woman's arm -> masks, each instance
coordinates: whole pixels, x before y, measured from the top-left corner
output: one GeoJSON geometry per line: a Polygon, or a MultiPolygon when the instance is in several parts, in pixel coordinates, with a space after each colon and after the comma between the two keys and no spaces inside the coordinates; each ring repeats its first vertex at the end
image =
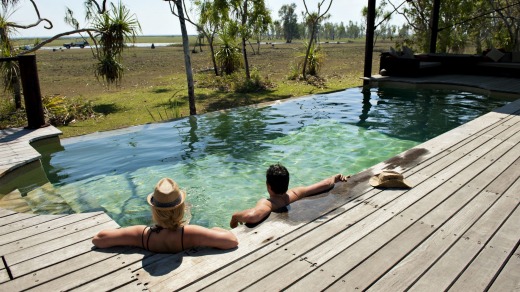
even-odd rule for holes
{"type": "Polygon", "coordinates": [[[238,246],[238,241],[234,233],[228,230],[225,230],[221,228],[215,227],[211,229],[195,225],[186,225],[184,228],[184,247],[185,249],[197,246],[202,246],[215,248],[220,249],[230,249],[234,248],[238,246]]]}
{"type": "Polygon", "coordinates": [[[111,229],[103,230],[93,237],[92,242],[96,247],[101,248],[106,248],[116,246],[131,246],[142,247],[142,235],[143,231],[146,226],[142,225],[133,226],[117,229],[111,229]]]}

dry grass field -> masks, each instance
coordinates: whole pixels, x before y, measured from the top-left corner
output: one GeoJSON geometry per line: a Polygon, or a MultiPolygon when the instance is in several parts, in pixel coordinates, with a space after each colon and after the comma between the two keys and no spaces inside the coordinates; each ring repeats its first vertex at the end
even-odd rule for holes
{"type": "MultiPolygon", "coordinates": [[[[94,76],[95,61],[89,48],[81,49],[41,50],[36,53],[41,92],[43,96],[58,95],[68,98],[76,98],[92,101],[95,111],[101,114],[95,119],[76,122],[67,126],[60,127],[66,137],[157,121],[171,116],[163,113],[159,119],[159,113],[174,102],[180,115],[185,117],[189,112],[187,102],[186,81],[182,48],[177,46],[159,47],[154,48],[129,47],[124,54],[123,63],[126,69],[123,80],[120,85],[107,87],[94,76]]],[[[248,47],[250,66],[270,85],[267,90],[244,94],[225,91],[202,85],[210,83],[215,79],[208,47],[203,47],[203,52],[192,53],[192,66],[195,73],[197,108],[197,113],[201,113],[268,101],[343,89],[361,85],[364,62],[364,41],[359,40],[354,42],[334,43],[325,43],[321,45],[326,58],[320,73],[321,82],[312,84],[302,81],[287,80],[291,70],[297,63],[297,56],[303,52],[303,43],[283,44],[261,44],[260,54],[254,55],[248,47]]],[[[380,43],[375,49],[373,63],[373,73],[377,72],[379,65],[379,52],[390,47],[392,43],[380,43]]]]}

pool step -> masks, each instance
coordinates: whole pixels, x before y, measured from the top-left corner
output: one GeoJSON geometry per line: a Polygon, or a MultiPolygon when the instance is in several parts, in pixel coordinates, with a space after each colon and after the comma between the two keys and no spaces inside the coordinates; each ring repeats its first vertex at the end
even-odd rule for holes
{"type": "Polygon", "coordinates": [[[11,210],[20,213],[32,213],[32,209],[24,198],[22,198],[21,193],[17,190],[15,190],[8,194],[0,197],[0,208],[5,209],[11,210]]]}
{"type": "Polygon", "coordinates": [[[68,204],[53,188],[52,184],[48,183],[39,188],[26,192],[18,189],[13,191],[6,195],[0,197],[0,208],[6,209],[22,213],[56,214],[63,214],[74,213],[73,209],[68,204]]]}
{"type": "Polygon", "coordinates": [[[38,213],[49,214],[54,214],[75,213],[71,207],[59,194],[51,183],[47,183],[42,186],[27,193],[27,194],[24,198],[32,208],[34,210],[38,210],[38,213]]]}

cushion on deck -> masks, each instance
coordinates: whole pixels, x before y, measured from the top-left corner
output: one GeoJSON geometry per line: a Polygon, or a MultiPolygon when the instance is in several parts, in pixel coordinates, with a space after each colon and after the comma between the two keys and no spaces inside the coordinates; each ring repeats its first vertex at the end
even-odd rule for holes
{"type": "Polygon", "coordinates": [[[505,54],[495,48],[493,48],[485,55],[489,58],[495,62],[498,62],[504,55],[505,54]]]}

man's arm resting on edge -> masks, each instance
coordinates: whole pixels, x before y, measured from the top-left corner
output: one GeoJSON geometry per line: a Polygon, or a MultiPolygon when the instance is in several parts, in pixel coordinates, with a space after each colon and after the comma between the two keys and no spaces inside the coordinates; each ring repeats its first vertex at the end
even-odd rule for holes
{"type": "Polygon", "coordinates": [[[293,200],[293,196],[290,196],[290,203],[291,203],[299,199],[326,191],[330,189],[338,182],[342,182],[346,181],[351,176],[347,176],[340,174],[336,174],[321,181],[317,183],[308,186],[298,187],[292,189],[287,192],[292,192],[298,197],[293,200]]]}
{"type": "Polygon", "coordinates": [[[259,222],[264,218],[269,215],[272,210],[272,206],[270,202],[265,199],[261,199],[263,200],[258,201],[257,205],[253,208],[233,213],[230,225],[231,228],[234,228],[238,226],[238,224],[247,223],[255,223],[259,222]]]}

